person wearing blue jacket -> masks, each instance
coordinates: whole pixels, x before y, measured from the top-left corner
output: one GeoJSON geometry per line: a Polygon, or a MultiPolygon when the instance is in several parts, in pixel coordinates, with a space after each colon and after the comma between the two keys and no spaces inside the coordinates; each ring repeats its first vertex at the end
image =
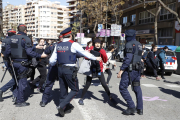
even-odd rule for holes
{"type": "Polygon", "coordinates": [[[161,51],[159,54],[160,65],[161,71],[161,78],[164,79],[165,79],[164,76],[164,72],[165,68],[164,64],[166,63],[166,58],[165,58],[167,50],[168,52],[168,48],[166,45],[161,51]]]}

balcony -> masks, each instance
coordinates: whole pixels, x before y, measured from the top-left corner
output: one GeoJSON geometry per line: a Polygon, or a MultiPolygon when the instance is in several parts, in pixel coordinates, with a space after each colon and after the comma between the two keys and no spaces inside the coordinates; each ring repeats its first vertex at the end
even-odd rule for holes
{"type": "Polygon", "coordinates": [[[66,16],[66,19],[70,19],[75,17],[74,16],[66,16]]]}
{"type": "Polygon", "coordinates": [[[67,12],[74,13],[75,13],[79,10],[70,10],[67,12]]]}
{"type": "Polygon", "coordinates": [[[59,10],[58,11],[58,12],[63,13],[65,11],[59,10]]]}
{"type": "Polygon", "coordinates": [[[57,28],[57,30],[63,30],[63,28],[57,28]]]}
{"type": "Polygon", "coordinates": [[[67,3],[72,2],[78,1],[76,0],[66,0],[67,3]]]}
{"type": "Polygon", "coordinates": [[[77,7],[76,6],[76,4],[71,5],[67,6],[67,8],[77,7]]]}
{"type": "Polygon", "coordinates": [[[65,17],[63,15],[59,15],[58,13],[58,17],[65,17]]]}
{"type": "Polygon", "coordinates": [[[59,19],[56,21],[65,21],[63,19],[59,19]]]}
{"type": "Polygon", "coordinates": [[[62,24],[58,24],[57,26],[64,26],[63,22],[62,24]]]}

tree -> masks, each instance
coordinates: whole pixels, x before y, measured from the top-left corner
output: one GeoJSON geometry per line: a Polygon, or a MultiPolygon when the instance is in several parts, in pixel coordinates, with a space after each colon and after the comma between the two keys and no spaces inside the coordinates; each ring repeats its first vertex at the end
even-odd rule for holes
{"type": "Polygon", "coordinates": [[[78,29],[80,25],[80,23],[78,22],[74,22],[72,29],[72,34],[75,39],[75,36],[78,32],[79,30],[78,29]]]}
{"type": "Polygon", "coordinates": [[[163,0],[153,0],[147,3],[145,2],[149,0],[138,0],[139,2],[144,3],[144,10],[145,8],[147,12],[148,12],[155,17],[154,27],[155,33],[155,44],[158,44],[158,35],[157,37],[158,33],[157,35],[158,29],[157,28],[158,16],[162,8],[166,9],[166,10],[175,15],[179,23],[180,23],[180,19],[177,12],[176,12],[171,9],[166,5],[161,1],[163,0]],[[147,10],[147,6],[149,5],[152,6],[152,5],[156,5],[159,7],[156,9],[156,13],[152,13],[151,11],[147,10]]]}
{"type": "Polygon", "coordinates": [[[115,19],[115,23],[117,23],[117,16],[121,17],[123,13],[123,11],[118,8],[121,8],[117,6],[125,4],[125,2],[123,2],[127,0],[88,0],[84,1],[80,1],[77,6],[77,10],[78,8],[81,12],[82,13],[87,15],[87,19],[84,20],[84,22],[88,22],[88,26],[91,27],[93,27],[94,34],[96,35],[96,32],[97,24],[111,24],[111,16],[114,16],[116,20],[115,19]],[[112,15],[107,16],[107,13],[109,13],[112,15]]]}

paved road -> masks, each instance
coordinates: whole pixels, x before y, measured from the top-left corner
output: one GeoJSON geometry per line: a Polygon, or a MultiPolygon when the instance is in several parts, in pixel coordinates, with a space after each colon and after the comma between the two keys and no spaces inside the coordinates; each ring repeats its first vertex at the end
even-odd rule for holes
{"type": "MultiPolygon", "coordinates": [[[[38,94],[35,89],[35,94],[26,101],[30,103],[30,106],[21,108],[17,108],[13,105],[11,97],[12,94],[9,89],[3,96],[5,100],[0,103],[0,120],[30,120],[34,119],[39,120],[57,120],[61,119],[70,120],[125,120],[179,120],[180,118],[179,114],[180,110],[180,85],[172,84],[163,82],[163,80],[159,81],[156,81],[155,78],[150,76],[146,78],[141,79],[141,85],[143,93],[144,111],[144,115],[140,116],[137,114],[129,116],[125,116],[121,114],[124,109],[126,109],[126,104],[119,92],[119,84],[120,80],[116,77],[119,69],[117,66],[116,71],[112,71],[113,75],[110,83],[113,87],[109,89],[116,97],[119,104],[115,107],[110,103],[107,96],[102,87],[97,79],[94,79],[92,84],[89,89],[85,97],[84,101],[85,105],[81,107],[78,103],[79,98],[82,92],[84,81],[84,75],[78,74],[79,81],[79,85],[81,89],[78,96],[71,103],[76,107],[70,114],[66,114],[64,118],[60,118],[60,117],[56,115],[58,113],[56,107],[59,102],[59,86],[58,82],[55,83],[52,94],[51,101],[47,104],[45,108],[39,107],[39,103],[41,100],[42,94],[38,94]]],[[[174,82],[180,80],[178,75],[173,74],[172,76],[166,76],[166,80],[174,82]]],[[[0,83],[0,87],[10,80],[10,76],[11,75],[7,74],[3,83],[0,83]]],[[[134,101],[136,100],[134,94],[129,86],[129,90],[132,96],[134,101]]],[[[2,77],[3,72],[0,68],[0,78],[2,77]]],[[[121,63],[118,63],[118,66],[121,66],[121,63]]],[[[105,74],[106,79],[108,74],[105,74]]],[[[0,67],[3,65],[0,63],[0,67]]],[[[38,74],[40,73],[36,72],[38,76],[38,74]]]]}

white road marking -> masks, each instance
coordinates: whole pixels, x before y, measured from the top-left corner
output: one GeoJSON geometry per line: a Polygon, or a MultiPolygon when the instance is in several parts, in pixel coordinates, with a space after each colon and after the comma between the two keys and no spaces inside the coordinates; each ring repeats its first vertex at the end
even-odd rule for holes
{"type": "Polygon", "coordinates": [[[180,88],[180,85],[167,84],[164,84],[169,87],[180,88]]]}
{"type": "MultiPolygon", "coordinates": [[[[76,105],[84,118],[84,120],[100,120],[109,119],[107,115],[100,109],[99,108],[95,101],[92,99],[88,100],[90,99],[85,99],[84,101],[84,105],[79,105],[78,101],[80,100],[78,99],[74,99],[76,105]]],[[[80,84],[79,86],[81,86],[80,84]]]]}
{"type": "Polygon", "coordinates": [[[158,87],[158,86],[151,84],[140,84],[146,87],[158,87]]]}

